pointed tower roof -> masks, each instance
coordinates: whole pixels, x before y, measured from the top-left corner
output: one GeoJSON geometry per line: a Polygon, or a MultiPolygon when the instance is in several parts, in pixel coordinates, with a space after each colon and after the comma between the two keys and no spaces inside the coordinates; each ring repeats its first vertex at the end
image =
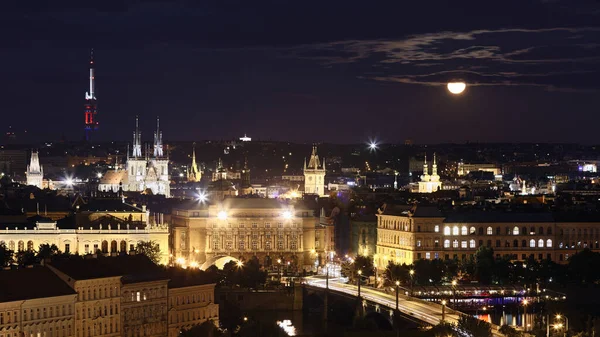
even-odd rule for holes
{"type": "Polygon", "coordinates": [[[317,148],[314,144],[313,146],[312,152],[308,165],[307,169],[317,169],[321,168],[321,164],[319,158],[319,157],[317,154],[317,148]]]}

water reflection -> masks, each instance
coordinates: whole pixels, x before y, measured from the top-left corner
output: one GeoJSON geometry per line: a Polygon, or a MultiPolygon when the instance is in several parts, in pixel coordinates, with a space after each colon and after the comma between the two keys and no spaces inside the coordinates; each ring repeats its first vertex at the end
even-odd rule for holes
{"type": "Polygon", "coordinates": [[[505,325],[516,327],[520,327],[525,328],[525,325],[527,325],[529,330],[534,324],[535,314],[531,313],[523,314],[525,313],[520,313],[506,312],[504,311],[500,313],[491,312],[493,313],[478,314],[474,316],[489,323],[495,324],[500,326],[505,325]]]}

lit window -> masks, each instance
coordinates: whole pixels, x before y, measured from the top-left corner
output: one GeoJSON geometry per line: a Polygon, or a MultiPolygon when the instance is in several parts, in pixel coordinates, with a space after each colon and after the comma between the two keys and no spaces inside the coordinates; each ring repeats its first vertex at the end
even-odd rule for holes
{"type": "Polygon", "coordinates": [[[468,228],[466,226],[462,226],[461,231],[461,235],[468,235],[468,228]]]}
{"type": "Polygon", "coordinates": [[[475,239],[474,241],[473,239],[469,241],[469,248],[475,248],[476,246],[476,244],[475,239]]]}
{"type": "Polygon", "coordinates": [[[530,246],[531,248],[535,248],[535,241],[536,240],[532,239],[530,241],[530,246]]]}
{"type": "Polygon", "coordinates": [[[450,235],[451,233],[450,228],[449,226],[445,226],[444,229],[444,235],[450,235]]]}
{"type": "Polygon", "coordinates": [[[421,240],[417,240],[417,247],[421,247],[421,240]]]}
{"type": "Polygon", "coordinates": [[[548,239],[546,243],[546,247],[551,248],[552,246],[552,240],[550,239],[548,239]]]}
{"type": "Polygon", "coordinates": [[[439,232],[439,225],[435,225],[434,228],[434,232],[437,232],[435,233],[439,232]]]}
{"type": "Polygon", "coordinates": [[[539,239],[538,243],[538,247],[541,248],[545,247],[544,246],[544,241],[543,239],[539,239]]]}
{"type": "Polygon", "coordinates": [[[141,294],[142,293],[138,292],[136,294],[136,301],[139,302],[141,301],[141,294]]]}
{"type": "Polygon", "coordinates": [[[450,246],[450,240],[444,240],[444,248],[449,248],[450,246]]]}
{"type": "Polygon", "coordinates": [[[425,258],[428,259],[432,258],[431,257],[430,252],[426,252],[425,254],[425,258]]]}
{"type": "Polygon", "coordinates": [[[458,240],[454,240],[453,243],[453,248],[458,248],[458,243],[459,245],[458,240]]]}
{"type": "Polygon", "coordinates": [[[492,227],[487,227],[487,235],[491,235],[493,234],[493,230],[492,227]]]}
{"type": "Polygon", "coordinates": [[[468,232],[472,235],[476,233],[476,228],[472,226],[471,228],[470,226],[470,231],[468,232]]]}
{"type": "Polygon", "coordinates": [[[461,248],[467,248],[467,241],[461,241],[461,248]]]}
{"type": "Polygon", "coordinates": [[[452,230],[452,234],[456,236],[459,235],[459,230],[458,226],[454,226],[452,230]]]}
{"type": "Polygon", "coordinates": [[[513,235],[519,235],[519,229],[516,225],[513,229],[513,235]]]}

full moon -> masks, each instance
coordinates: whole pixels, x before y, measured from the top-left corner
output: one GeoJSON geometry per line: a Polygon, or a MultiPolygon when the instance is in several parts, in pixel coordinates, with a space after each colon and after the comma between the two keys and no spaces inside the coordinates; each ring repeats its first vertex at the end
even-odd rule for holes
{"type": "Polygon", "coordinates": [[[466,84],[463,82],[451,82],[447,84],[447,86],[448,90],[453,94],[458,95],[456,94],[461,94],[465,89],[466,88],[466,84]]]}

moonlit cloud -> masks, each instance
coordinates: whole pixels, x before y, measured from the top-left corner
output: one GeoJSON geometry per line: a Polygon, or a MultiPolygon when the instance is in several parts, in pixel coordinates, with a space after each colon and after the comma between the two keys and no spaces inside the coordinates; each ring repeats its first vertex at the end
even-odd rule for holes
{"type": "Polygon", "coordinates": [[[579,81],[597,76],[600,59],[600,28],[592,27],[575,28],[517,29],[477,30],[466,32],[444,32],[413,35],[402,39],[386,40],[353,40],[302,46],[292,50],[292,54],[296,57],[314,60],[328,67],[342,66],[357,72],[358,77],[371,80],[426,85],[440,85],[452,80],[465,80],[472,86],[500,85],[509,86],[517,85],[542,87],[551,90],[578,91],[597,90],[592,81],[579,81]]]}

